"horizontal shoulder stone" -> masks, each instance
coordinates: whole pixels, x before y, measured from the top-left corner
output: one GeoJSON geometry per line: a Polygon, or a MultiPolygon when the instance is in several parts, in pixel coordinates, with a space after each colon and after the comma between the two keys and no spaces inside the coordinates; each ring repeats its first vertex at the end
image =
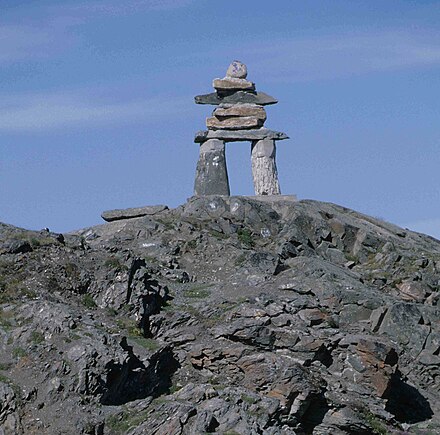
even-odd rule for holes
{"type": "Polygon", "coordinates": [[[250,90],[255,91],[255,84],[247,80],[238,78],[227,78],[220,79],[213,79],[213,87],[217,90],[223,91],[240,90],[250,90]]]}
{"type": "Polygon", "coordinates": [[[153,206],[149,206],[134,208],[120,209],[105,211],[100,215],[105,221],[109,222],[118,220],[127,219],[145,216],[150,215],[154,215],[160,212],[168,209],[168,207],[164,205],[157,205],[153,206]]]}
{"type": "Polygon", "coordinates": [[[206,119],[206,125],[208,129],[214,129],[212,130],[223,129],[235,130],[246,129],[253,129],[261,127],[263,125],[263,121],[258,118],[250,116],[233,117],[225,118],[218,118],[214,116],[206,119]]]}
{"type": "Polygon", "coordinates": [[[275,104],[278,102],[275,98],[268,95],[262,92],[254,93],[247,92],[243,91],[238,91],[233,94],[221,97],[216,93],[201,95],[195,97],[195,102],[198,104],[203,104],[218,105],[223,103],[238,104],[243,104],[247,103],[261,105],[266,105],[275,104]]]}
{"type": "Polygon", "coordinates": [[[267,139],[278,140],[282,140],[290,138],[284,133],[275,131],[265,128],[258,128],[260,129],[244,130],[233,131],[231,130],[214,130],[200,131],[196,134],[194,142],[198,143],[202,143],[210,139],[218,139],[223,140],[227,142],[234,141],[249,141],[267,139]]]}

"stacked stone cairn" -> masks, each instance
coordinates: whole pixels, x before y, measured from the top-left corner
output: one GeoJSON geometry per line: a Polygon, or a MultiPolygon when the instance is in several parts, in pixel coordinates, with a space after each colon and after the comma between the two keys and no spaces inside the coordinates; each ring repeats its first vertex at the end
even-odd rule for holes
{"type": "Polygon", "coordinates": [[[239,61],[233,61],[227,70],[226,77],[213,80],[214,93],[196,96],[194,101],[198,104],[208,104],[217,106],[210,117],[206,121],[207,130],[198,132],[195,137],[195,142],[200,144],[200,157],[197,165],[194,192],[195,196],[216,195],[230,195],[229,183],[225,155],[225,142],[251,141],[251,161],[254,186],[256,195],[280,195],[280,191],[276,163],[276,140],[289,139],[286,134],[265,128],[266,114],[264,106],[277,103],[276,99],[264,93],[256,91],[255,84],[247,79],[247,66],[239,61]]]}

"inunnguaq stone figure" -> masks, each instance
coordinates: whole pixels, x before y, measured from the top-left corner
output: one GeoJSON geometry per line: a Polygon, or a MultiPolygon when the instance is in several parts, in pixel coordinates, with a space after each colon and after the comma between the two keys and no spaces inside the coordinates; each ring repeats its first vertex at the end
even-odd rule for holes
{"type": "Polygon", "coordinates": [[[213,80],[214,93],[196,96],[194,101],[198,104],[205,104],[216,105],[211,117],[206,119],[207,130],[198,132],[195,137],[195,142],[200,144],[200,154],[197,166],[194,192],[195,196],[216,195],[230,195],[230,191],[225,154],[225,142],[251,141],[251,162],[254,187],[256,195],[277,195],[281,194],[276,164],[276,140],[289,139],[286,134],[268,129],[264,127],[267,116],[264,106],[277,103],[276,99],[264,93],[256,91],[255,84],[247,79],[247,67],[241,61],[233,61],[227,70],[226,77],[213,80]]]}

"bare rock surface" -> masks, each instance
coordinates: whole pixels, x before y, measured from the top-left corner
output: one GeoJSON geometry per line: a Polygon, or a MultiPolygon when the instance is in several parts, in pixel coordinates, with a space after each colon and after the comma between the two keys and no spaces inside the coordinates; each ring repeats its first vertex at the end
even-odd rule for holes
{"type": "Polygon", "coordinates": [[[148,206],[133,208],[104,211],[101,216],[105,221],[109,222],[117,220],[125,219],[129,219],[135,217],[139,217],[156,214],[167,209],[169,207],[162,205],[158,205],[154,206],[148,206]]]}
{"type": "Polygon", "coordinates": [[[262,198],[210,196],[192,198],[176,209],[163,209],[152,214],[118,220],[68,234],[29,231],[0,223],[0,434],[56,434],[268,434],[432,434],[440,432],[440,310],[439,305],[440,241],[333,204],[307,200],[297,201],[287,196],[262,198]]]}

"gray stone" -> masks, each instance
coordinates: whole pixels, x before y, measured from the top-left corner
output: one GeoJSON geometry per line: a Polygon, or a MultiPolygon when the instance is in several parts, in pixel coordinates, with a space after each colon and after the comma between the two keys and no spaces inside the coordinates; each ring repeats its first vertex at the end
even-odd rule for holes
{"type": "Polygon", "coordinates": [[[226,75],[228,77],[245,79],[247,76],[247,66],[243,63],[237,60],[234,60],[230,65],[227,70],[226,75]]]}
{"type": "Polygon", "coordinates": [[[109,222],[118,220],[127,219],[145,216],[154,215],[168,209],[168,207],[164,205],[158,205],[154,206],[149,206],[134,208],[120,209],[105,211],[100,215],[105,221],[109,222]]]}
{"type": "Polygon", "coordinates": [[[197,143],[201,143],[207,140],[212,139],[218,139],[222,140],[226,142],[237,141],[251,141],[267,139],[277,140],[281,140],[288,139],[288,136],[284,133],[275,131],[265,128],[259,128],[261,129],[249,130],[236,131],[224,130],[215,130],[201,131],[197,132],[194,141],[197,143]]]}
{"type": "Polygon", "coordinates": [[[279,101],[273,97],[266,94],[262,92],[254,93],[242,91],[237,91],[230,95],[221,96],[216,93],[212,93],[203,95],[199,95],[195,97],[195,104],[201,104],[218,105],[223,103],[238,104],[244,104],[251,103],[249,104],[268,105],[275,104],[279,101]]]}
{"type": "Polygon", "coordinates": [[[208,129],[215,130],[223,129],[232,130],[253,129],[261,127],[263,125],[263,121],[255,117],[249,116],[238,117],[222,118],[218,118],[214,116],[206,119],[206,124],[208,129]]]}
{"type": "Polygon", "coordinates": [[[11,386],[3,382],[0,382],[0,421],[4,420],[8,414],[13,413],[16,409],[16,396],[14,391],[11,386]]]}
{"type": "Polygon", "coordinates": [[[423,302],[427,295],[431,293],[430,287],[425,283],[418,281],[405,281],[395,286],[399,289],[402,299],[409,301],[423,302]]]}
{"type": "Polygon", "coordinates": [[[60,433],[97,434],[130,425],[129,434],[263,433],[273,435],[296,433],[333,434],[392,432],[402,428],[402,420],[412,422],[411,431],[440,428],[438,407],[440,386],[439,327],[440,307],[412,301],[404,304],[394,284],[414,279],[437,291],[440,243],[429,237],[409,231],[403,239],[400,228],[346,208],[327,203],[280,196],[234,197],[213,195],[193,197],[184,205],[153,216],[112,222],[65,235],[66,245],[48,239],[47,234],[0,225],[1,243],[36,238],[31,253],[1,253],[0,370],[10,388],[0,385],[0,433],[60,433]],[[356,264],[349,270],[335,254],[336,250],[356,264]],[[83,306],[85,293],[99,306],[83,306]],[[169,277],[173,274],[191,276],[191,282],[169,277]],[[429,260],[420,271],[415,262],[422,257],[429,260]],[[375,278],[386,274],[388,284],[376,283],[375,278]],[[20,348],[28,353],[27,358],[13,355],[20,348]],[[351,253],[356,240],[358,255],[351,253]],[[69,408],[68,420],[61,411],[69,408]]]}
{"type": "Polygon", "coordinates": [[[194,196],[215,195],[229,195],[230,193],[225,154],[225,144],[223,141],[216,139],[210,139],[200,145],[200,155],[196,170],[196,175],[194,189],[194,196]]]}
{"type": "Polygon", "coordinates": [[[250,116],[258,118],[264,122],[267,116],[264,107],[254,104],[238,104],[234,105],[230,104],[222,104],[213,111],[213,116],[216,116],[217,118],[230,117],[248,117],[250,116]]]}
{"type": "Polygon", "coordinates": [[[222,79],[213,79],[213,86],[216,90],[221,91],[234,91],[238,90],[251,91],[255,91],[255,85],[254,83],[244,79],[227,77],[222,79]]]}
{"type": "Polygon", "coordinates": [[[252,171],[255,193],[257,195],[277,195],[281,193],[279,184],[276,164],[275,160],[276,152],[276,147],[274,139],[262,139],[264,140],[254,141],[252,145],[251,157],[252,165],[252,171]]]}

